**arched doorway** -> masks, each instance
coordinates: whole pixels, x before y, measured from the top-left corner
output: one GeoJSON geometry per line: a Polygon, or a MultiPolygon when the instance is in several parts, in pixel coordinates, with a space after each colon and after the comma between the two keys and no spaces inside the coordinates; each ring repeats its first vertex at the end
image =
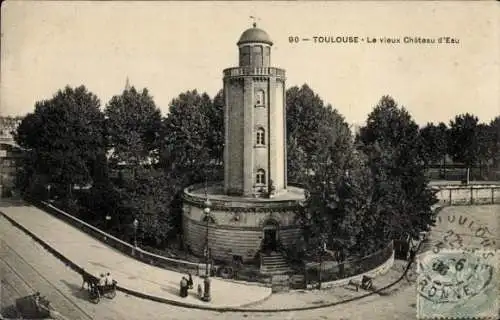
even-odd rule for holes
{"type": "Polygon", "coordinates": [[[262,252],[266,253],[274,251],[277,251],[278,247],[279,229],[279,224],[276,220],[272,219],[268,219],[263,225],[263,235],[262,252]]]}

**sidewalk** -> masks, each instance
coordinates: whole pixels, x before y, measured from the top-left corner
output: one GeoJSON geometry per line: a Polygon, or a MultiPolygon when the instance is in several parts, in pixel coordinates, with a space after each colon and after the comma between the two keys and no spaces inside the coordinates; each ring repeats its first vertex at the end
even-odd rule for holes
{"type": "MultiPolygon", "coordinates": [[[[96,276],[103,272],[110,272],[123,291],[155,300],[204,308],[235,308],[242,307],[260,302],[270,297],[272,289],[264,287],[235,283],[213,278],[211,284],[211,291],[212,301],[207,303],[198,299],[196,289],[191,291],[189,296],[185,298],[179,297],[179,285],[181,278],[184,274],[156,267],[143,263],[125,255],[45,212],[33,206],[27,205],[11,206],[3,203],[0,210],[4,215],[13,220],[39,238],[56,251],[86,271],[96,276]]],[[[198,283],[202,283],[202,279],[194,277],[194,288],[197,288],[198,283]]]]}

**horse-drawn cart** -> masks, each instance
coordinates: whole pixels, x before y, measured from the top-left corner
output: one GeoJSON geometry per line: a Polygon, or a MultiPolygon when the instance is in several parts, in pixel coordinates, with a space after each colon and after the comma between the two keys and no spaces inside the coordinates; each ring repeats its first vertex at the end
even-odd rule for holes
{"type": "Polygon", "coordinates": [[[82,290],[84,286],[87,283],[87,288],[89,295],[89,300],[94,303],[98,304],[103,296],[109,299],[113,299],[116,295],[116,289],[117,281],[113,280],[111,284],[99,285],[99,279],[88,273],[84,270],[82,274],[83,281],[82,286],[82,290]]]}
{"type": "Polygon", "coordinates": [[[108,285],[100,286],[95,283],[91,284],[89,287],[89,300],[96,304],[100,302],[101,297],[105,297],[109,299],[113,299],[116,295],[116,286],[117,282],[113,279],[113,283],[108,285]]]}

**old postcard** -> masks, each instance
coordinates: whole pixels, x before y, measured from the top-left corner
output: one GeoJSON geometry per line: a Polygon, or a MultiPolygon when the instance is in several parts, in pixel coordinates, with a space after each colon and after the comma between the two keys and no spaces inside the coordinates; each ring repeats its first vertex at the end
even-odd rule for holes
{"type": "Polygon", "coordinates": [[[105,319],[374,319],[499,319],[500,121],[500,6],[494,1],[235,1],[4,1],[1,10],[0,139],[0,318],[105,319]]]}

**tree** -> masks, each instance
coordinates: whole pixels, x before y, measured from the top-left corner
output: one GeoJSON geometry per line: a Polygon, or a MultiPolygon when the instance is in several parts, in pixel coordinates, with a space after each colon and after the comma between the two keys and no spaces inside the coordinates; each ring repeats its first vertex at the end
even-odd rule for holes
{"type": "Polygon", "coordinates": [[[93,182],[93,169],[101,155],[105,154],[106,142],[104,131],[104,117],[99,108],[100,103],[98,98],[83,86],[72,89],[68,86],[63,90],[59,90],[51,99],[40,101],[35,104],[35,111],[27,115],[20,124],[15,135],[16,142],[22,147],[29,150],[30,161],[25,163],[32,168],[25,168],[24,173],[30,172],[33,176],[45,176],[44,183],[50,183],[57,186],[63,186],[68,190],[61,195],[68,199],[72,199],[72,190],[74,185],[85,185],[93,182]]]}
{"type": "Polygon", "coordinates": [[[479,159],[478,154],[479,149],[478,136],[478,118],[472,114],[466,113],[467,114],[457,115],[454,120],[450,121],[449,140],[449,153],[453,160],[464,164],[469,168],[475,165],[479,159]]]}
{"type": "Polygon", "coordinates": [[[434,163],[442,161],[445,156],[447,151],[447,147],[446,126],[444,123],[439,123],[437,126],[432,123],[428,123],[426,126],[420,129],[421,143],[421,155],[426,166],[432,165],[434,163]]]}
{"type": "Polygon", "coordinates": [[[305,230],[305,238],[308,245],[308,251],[314,254],[321,247],[323,242],[330,248],[345,249],[351,254],[358,254],[372,251],[380,244],[373,232],[376,217],[371,215],[370,208],[373,190],[373,183],[370,171],[366,164],[365,156],[359,151],[355,150],[351,147],[343,152],[334,151],[336,160],[322,166],[321,170],[307,180],[308,197],[304,208],[299,215],[299,219],[305,230]]]}
{"type": "Polygon", "coordinates": [[[209,150],[209,156],[220,168],[223,164],[224,156],[223,150],[224,152],[224,112],[225,100],[223,90],[220,90],[214,98],[211,104],[202,104],[205,108],[202,112],[204,113],[207,120],[210,131],[208,134],[206,143],[209,150]]]}
{"type": "MultiPolygon", "coordinates": [[[[145,168],[139,167],[134,178],[125,180],[120,186],[116,187],[116,191],[119,198],[119,208],[121,216],[121,224],[131,226],[134,219],[139,221],[138,237],[145,244],[157,246],[165,241],[173,232],[178,230],[177,222],[175,221],[177,216],[171,205],[175,198],[177,193],[180,188],[177,184],[178,180],[175,176],[170,175],[160,168],[145,168]]],[[[129,235],[131,237],[131,229],[127,228],[129,235]]]]}
{"type": "Polygon", "coordinates": [[[419,231],[426,231],[433,222],[434,215],[431,207],[437,200],[434,194],[428,187],[428,182],[419,150],[420,139],[418,127],[404,107],[400,109],[394,99],[388,96],[384,96],[368,117],[366,126],[361,128],[359,137],[361,144],[361,149],[368,155],[368,163],[371,170],[374,183],[374,190],[371,205],[371,214],[378,218],[375,233],[386,240],[405,235],[418,239],[419,231]]]}
{"type": "Polygon", "coordinates": [[[327,162],[331,153],[324,151],[334,147],[340,148],[339,152],[350,144],[351,140],[351,136],[349,128],[343,117],[329,104],[325,105],[322,99],[308,86],[305,83],[301,88],[293,87],[287,90],[286,99],[287,152],[288,181],[303,181],[309,174],[315,170],[319,170],[317,166],[327,162]]]}
{"type": "Polygon", "coordinates": [[[477,127],[477,159],[479,163],[479,167],[480,171],[479,174],[482,179],[483,177],[483,171],[485,164],[488,169],[490,160],[493,156],[492,151],[492,143],[495,138],[490,126],[481,122],[477,127]]]}
{"type": "Polygon", "coordinates": [[[371,250],[379,243],[356,248],[356,241],[365,235],[370,236],[371,232],[364,232],[371,227],[370,217],[367,215],[372,191],[371,172],[366,165],[366,160],[362,152],[355,150],[351,133],[343,117],[329,105],[325,105],[319,96],[307,86],[289,88],[287,94],[287,149],[289,178],[301,182],[306,189],[308,196],[303,208],[297,215],[298,221],[303,227],[308,253],[314,255],[323,253],[323,243],[329,247],[346,249],[352,254],[359,253],[361,249],[371,250]]]}
{"type": "Polygon", "coordinates": [[[497,169],[499,163],[498,159],[500,151],[500,116],[497,116],[490,122],[489,127],[491,140],[489,146],[490,144],[490,151],[489,153],[493,162],[493,166],[497,169]]]}
{"type": "Polygon", "coordinates": [[[220,103],[220,94],[217,101],[218,105],[215,109],[212,101],[206,93],[200,94],[194,89],[181,94],[171,102],[168,116],[164,122],[164,131],[163,140],[165,144],[165,148],[162,153],[162,165],[169,171],[174,171],[179,176],[185,177],[191,183],[203,181],[207,178],[211,180],[220,174],[222,168],[220,164],[223,150],[222,140],[224,128],[222,124],[222,107],[220,103]]]}
{"type": "Polygon", "coordinates": [[[110,159],[113,165],[120,163],[126,163],[134,168],[151,160],[158,161],[159,136],[162,120],[160,111],[155,104],[147,89],[143,89],[142,92],[138,92],[132,87],[123,91],[121,95],[113,96],[106,107],[105,111],[106,119],[106,126],[111,148],[113,152],[110,159]]]}

